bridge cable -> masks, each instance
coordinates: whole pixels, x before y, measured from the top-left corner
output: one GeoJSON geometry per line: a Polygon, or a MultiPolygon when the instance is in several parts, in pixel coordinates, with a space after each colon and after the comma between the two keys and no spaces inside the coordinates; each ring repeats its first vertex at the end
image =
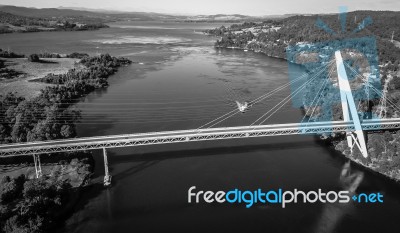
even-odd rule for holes
{"type": "MultiPolygon", "coordinates": [[[[266,98],[271,96],[279,91],[280,91],[287,87],[295,82],[300,81],[298,80],[302,79],[308,75],[306,72],[305,74],[304,74],[288,83],[286,83],[265,94],[257,98],[252,101],[250,101],[250,106],[254,105],[258,103],[266,98]]],[[[207,126],[208,125],[212,124],[213,125],[206,127],[209,128],[235,115],[240,112],[239,110],[235,108],[235,109],[211,121],[203,125],[196,129],[200,129],[207,126]],[[217,123],[213,123],[216,121],[218,121],[217,123]],[[228,117],[229,114],[233,114],[229,116],[228,117]],[[221,118],[225,118],[221,120],[220,121],[221,118]]]]}
{"type": "MultiPolygon", "coordinates": [[[[321,66],[321,70],[317,71],[313,76],[299,87],[292,93],[283,99],[277,104],[264,114],[253,122],[250,126],[254,125],[269,113],[279,106],[280,104],[281,106],[278,110],[284,105],[288,102],[290,101],[290,96],[294,96],[298,94],[299,92],[305,88],[305,86],[311,82],[320,75],[323,71],[322,67],[321,66]]],[[[276,111],[273,113],[274,114],[276,111]]]]}
{"type": "MultiPolygon", "coordinates": [[[[400,108],[388,98],[383,95],[382,91],[380,91],[376,88],[370,84],[369,83],[365,83],[367,86],[372,88],[377,94],[382,96],[382,98],[388,102],[389,102],[390,105],[396,110],[400,112],[400,108]]],[[[349,65],[350,64],[345,63],[345,66],[346,64],[349,69],[350,67],[350,69],[354,74],[359,75],[360,75],[354,68],[349,65]]]]}
{"type": "MultiPolygon", "coordinates": [[[[332,73],[334,68],[331,68],[328,74],[328,76],[324,82],[320,89],[317,93],[317,94],[314,98],[310,106],[315,106],[314,108],[309,116],[308,122],[310,121],[311,117],[312,116],[314,112],[318,102],[319,102],[320,98],[321,95],[323,90],[328,82],[329,79],[332,73]],[[318,96],[318,99],[316,103],[315,100],[317,99],[318,96]]],[[[302,122],[304,121],[307,116],[309,112],[312,107],[308,108],[301,121],[302,122]]]]}
{"type": "MultiPolygon", "coordinates": [[[[277,107],[273,112],[262,121],[257,125],[260,125],[262,124],[270,118],[278,111],[283,107],[289,102],[291,98],[289,97],[293,96],[292,97],[297,95],[297,94],[301,93],[302,90],[307,87],[307,85],[311,83],[311,81],[312,81],[316,78],[317,78],[316,76],[315,78],[310,80],[310,82],[304,83],[306,84],[299,89],[301,90],[299,90],[293,94],[286,97],[285,99],[288,99],[278,107],[276,106],[273,108],[277,107]]],[[[265,113],[264,116],[266,115],[265,113]]]]}
{"type": "Polygon", "coordinates": [[[328,83],[328,79],[326,79],[323,84],[320,90],[321,90],[318,94],[317,92],[318,98],[319,99],[315,102],[315,106],[310,108],[310,109],[312,108],[311,114],[310,114],[308,119],[307,122],[307,126],[309,122],[310,123],[311,120],[318,106],[318,104],[322,98],[323,94],[322,96],[324,90],[328,83]]]}

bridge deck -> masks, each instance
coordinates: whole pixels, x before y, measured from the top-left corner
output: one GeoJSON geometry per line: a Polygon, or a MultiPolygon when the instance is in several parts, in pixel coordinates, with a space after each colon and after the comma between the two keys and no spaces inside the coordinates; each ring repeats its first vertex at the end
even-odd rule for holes
{"type": "MultiPolygon", "coordinates": [[[[256,137],[285,135],[308,134],[318,134],[336,132],[344,132],[354,130],[353,122],[334,121],[332,122],[320,122],[304,124],[299,123],[281,124],[253,126],[232,127],[201,129],[143,133],[116,135],[96,137],[77,138],[61,140],[42,141],[34,142],[6,144],[0,145],[0,157],[5,157],[27,155],[46,153],[61,152],[94,149],[132,146],[172,143],[211,140],[256,137]]],[[[362,124],[363,130],[400,129],[400,118],[395,119],[364,120],[362,124]]]]}

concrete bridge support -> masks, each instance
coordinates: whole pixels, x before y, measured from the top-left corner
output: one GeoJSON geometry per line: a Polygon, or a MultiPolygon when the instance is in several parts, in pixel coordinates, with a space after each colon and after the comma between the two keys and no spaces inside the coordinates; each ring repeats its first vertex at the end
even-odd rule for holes
{"type": "Polygon", "coordinates": [[[40,178],[42,176],[42,172],[40,159],[40,155],[38,154],[33,154],[34,163],[35,167],[36,174],[36,178],[40,178]]]}
{"type": "Polygon", "coordinates": [[[112,176],[109,174],[108,165],[108,160],[106,148],[103,148],[104,165],[105,171],[104,182],[104,186],[109,186],[111,184],[111,180],[112,176]]]}

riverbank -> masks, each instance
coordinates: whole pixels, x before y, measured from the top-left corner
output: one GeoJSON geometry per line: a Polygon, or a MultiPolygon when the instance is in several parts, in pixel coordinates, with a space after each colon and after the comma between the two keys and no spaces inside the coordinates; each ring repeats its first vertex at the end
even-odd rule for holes
{"type": "Polygon", "coordinates": [[[399,133],[393,134],[386,132],[382,134],[374,133],[368,135],[368,144],[367,142],[369,157],[365,159],[361,154],[356,146],[354,148],[352,153],[347,145],[347,141],[345,140],[337,141],[334,145],[335,150],[340,151],[345,157],[349,159],[353,162],[363,167],[372,172],[380,175],[390,179],[398,183],[400,180],[400,160],[397,154],[397,148],[400,143],[399,133]]]}
{"type": "Polygon", "coordinates": [[[104,24],[99,26],[97,25],[91,25],[77,26],[79,27],[74,26],[71,28],[65,28],[64,26],[60,27],[53,27],[33,26],[28,26],[26,25],[18,26],[10,24],[5,23],[7,24],[0,23],[0,34],[11,33],[24,33],[43,32],[47,32],[68,31],[89,31],[98,30],[102,28],[106,28],[110,27],[104,24]]]}

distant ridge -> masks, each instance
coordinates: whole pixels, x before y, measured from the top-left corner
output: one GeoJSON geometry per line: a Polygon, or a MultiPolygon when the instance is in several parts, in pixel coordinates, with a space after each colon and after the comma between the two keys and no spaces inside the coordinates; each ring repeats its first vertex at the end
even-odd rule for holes
{"type": "Polygon", "coordinates": [[[70,9],[65,7],[59,8],[33,8],[23,7],[4,5],[0,5],[0,12],[10,13],[10,14],[27,17],[32,17],[49,18],[56,17],[54,18],[67,17],[80,17],[91,18],[114,19],[118,18],[122,19],[127,18],[131,18],[137,20],[152,20],[170,18],[174,18],[171,16],[156,13],[136,12],[126,13],[128,12],[107,11],[88,9],[83,8],[79,9],[70,9]]]}
{"type": "Polygon", "coordinates": [[[32,17],[54,17],[81,16],[86,14],[86,16],[98,16],[98,13],[87,11],[80,11],[67,9],[47,8],[41,8],[43,9],[35,8],[22,7],[5,5],[0,5],[0,11],[16,15],[32,17]]]}
{"type": "Polygon", "coordinates": [[[158,13],[150,12],[132,11],[133,12],[127,11],[112,10],[104,9],[87,8],[81,7],[65,7],[61,6],[56,8],[56,9],[63,10],[70,10],[81,11],[92,12],[110,14],[125,14],[134,13],[132,14],[139,13],[143,13],[141,14],[150,13],[156,14],[158,13]]]}
{"type": "Polygon", "coordinates": [[[10,14],[27,17],[31,17],[50,18],[74,17],[97,18],[117,20],[158,20],[201,21],[241,21],[260,20],[272,18],[284,18],[289,16],[283,15],[259,16],[251,16],[239,14],[225,14],[203,15],[185,15],[179,14],[179,15],[150,12],[129,12],[113,10],[99,9],[94,9],[79,7],[65,7],[61,6],[57,8],[36,8],[4,5],[0,5],[0,12],[10,13],[10,14]]]}

